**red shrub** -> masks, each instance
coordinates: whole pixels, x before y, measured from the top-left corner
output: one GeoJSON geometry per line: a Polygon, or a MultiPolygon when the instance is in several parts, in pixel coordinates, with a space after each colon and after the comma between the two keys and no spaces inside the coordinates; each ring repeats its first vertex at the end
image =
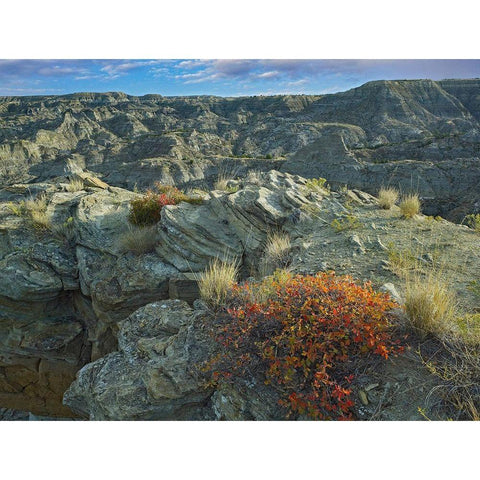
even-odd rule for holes
{"type": "Polygon", "coordinates": [[[332,272],[309,276],[289,276],[285,279],[264,280],[260,285],[247,284],[234,286],[232,305],[218,330],[217,339],[223,347],[223,355],[216,360],[214,378],[245,378],[247,374],[264,377],[266,383],[281,390],[282,398],[281,402],[291,413],[304,414],[316,419],[351,419],[353,414],[353,403],[349,386],[359,359],[369,354],[374,354],[385,358],[401,349],[391,336],[388,312],[397,306],[386,293],[376,293],[368,282],[363,286],[356,285],[350,277],[338,277],[332,272]],[[271,293],[267,298],[259,302],[253,300],[258,289],[267,287],[271,293]]]}

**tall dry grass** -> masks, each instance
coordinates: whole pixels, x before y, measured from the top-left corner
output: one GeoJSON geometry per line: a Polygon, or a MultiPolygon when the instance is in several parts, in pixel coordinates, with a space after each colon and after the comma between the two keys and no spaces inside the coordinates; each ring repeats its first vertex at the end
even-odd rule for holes
{"type": "Polygon", "coordinates": [[[276,270],[285,268],[290,264],[291,258],[291,240],[289,234],[282,232],[276,232],[270,234],[267,238],[263,255],[260,266],[260,272],[263,276],[271,274],[276,270]]]}
{"type": "Polygon", "coordinates": [[[134,226],[130,226],[127,230],[120,234],[118,241],[118,247],[121,252],[131,252],[137,255],[145,254],[153,251],[156,244],[156,226],[150,226],[142,227],[134,226]]]}
{"type": "Polygon", "coordinates": [[[27,217],[29,218],[34,228],[41,230],[49,230],[52,228],[51,219],[47,212],[47,201],[46,196],[40,195],[35,198],[31,198],[25,201],[23,205],[23,208],[27,217]]]}
{"type": "Polygon", "coordinates": [[[232,179],[224,175],[220,175],[217,179],[214,184],[214,189],[217,190],[226,191],[228,187],[228,182],[232,179]]]}
{"type": "Polygon", "coordinates": [[[67,185],[66,188],[67,192],[75,192],[80,191],[84,189],[84,184],[83,180],[77,179],[71,179],[67,185]]]}
{"type": "Polygon", "coordinates": [[[379,206],[383,209],[391,209],[395,205],[399,198],[399,193],[397,189],[393,187],[389,187],[385,188],[382,187],[379,191],[378,196],[378,200],[379,206]]]}
{"type": "Polygon", "coordinates": [[[446,281],[440,272],[432,270],[425,276],[417,272],[407,275],[406,280],[405,310],[410,323],[413,328],[421,337],[425,337],[430,334],[440,337],[451,329],[451,326],[457,315],[457,303],[455,294],[451,289],[446,281]]]}
{"type": "Polygon", "coordinates": [[[208,266],[204,272],[198,276],[198,284],[201,297],[208,307],[215,311],[225,306],[229,291],[236,282],[239,269],[238,261],[229,262],[225,262],[216,257],[208,266]]]}
{"type": "Polygon", "coordinates": [[[401,213],[404,218],[411,218],[415,215],[420,213],[421,209],[421,203],[419,198],[417,194],[408,194],[402,198],[401,202],[400,202],[399,206],[401,213]]]}

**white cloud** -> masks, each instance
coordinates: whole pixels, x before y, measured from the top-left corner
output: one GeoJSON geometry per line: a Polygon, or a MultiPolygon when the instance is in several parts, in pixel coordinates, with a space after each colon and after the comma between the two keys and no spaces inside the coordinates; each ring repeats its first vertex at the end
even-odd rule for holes
{"type": "Polygon", "coordinates": [[[161,60],[132,60],[130,61],[108,61],[100,70],[106,74],[110,78],[117,78],[120,76],[124,75],[130,71],[138,68],[157,65],[163,61],[161,60]]]}
{"type": "Polygon", "coordinates": [[[262,73],[258,75],[257,74],[258,78],[271,78],[278,77],[280,74],[280,72],[275,70],[271,71],[269,71],[262,73]]]}

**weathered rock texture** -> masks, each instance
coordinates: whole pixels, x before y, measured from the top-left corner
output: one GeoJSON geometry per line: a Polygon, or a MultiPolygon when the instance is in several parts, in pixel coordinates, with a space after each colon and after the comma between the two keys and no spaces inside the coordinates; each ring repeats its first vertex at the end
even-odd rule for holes
{"type": "Polygon", "coordinates": [[[76,192],[65,191],[68,185],[60,183],[20,185],[5,191],[4,201],[0,203],[0,363],[0,406],[31,411],[35,414],[64,416],[70,413],[61,403],[62,396],[80,367],[117,349],[118,325],[135,310],[152,302],[171,298],[193,302],[199,295],[196,280],[200,272],[216,257],[239,261],[244,277],[257,269],[268,232],[293,224],[291,219],[301,206],[312,205],[321,195],[312,196],[304,189],[305,179],[273,171],[255,177],[255,183],[237,182],[238,192],[230,194],[218,191],[211,192],[201,205],[181,204],[164,208],[157,227],[156,252],[137,256],[131,253],[124,253],[119,247],[119,237],[128,227],[129,202],[139,194],[116,187],[88,187],[76,192]],[[35,227],[28,216],[19,212],[21,202],[30,199],[30,190],[44,197],[50,226],[42,229],[35,227]]]}
{"type": "Polygon", "coordinates": [[[228,194],[218,191],[211,192],[210,199],[200,206],[190,205],[168,206],[162,210],[162,218],[158,225],[158,240],[157,253],[183,272],[203,270],[215,256],[225,260],[243,259],[244,268],[254,268],[262,251],[268,233],[278,230],[288,223],[301,207],[312,203],[305,195],[304,185],[306,181],[300,177],[272,171],[260,176],[257,184],[249,183],[248,179],[243,182],[243,188],[234,193],[228,194]]]}
{"type": "Polygon", "coordinates": [[[201,378],[200,367],[212,350],[210,336],[201,329],[202,322],[187,303],[180,300],[169,300],[150,304],[141,308],[119,324],[118,350],[84,367],[79,373],[76,380],[65,395],[65,403],[77,413],[93,420],[187,420],[202,419],[209,415],[207,408],[212,391],[201,378]]]}
{"type": "Polygon", "coordinates": [[[29,411],[37,415],[64,417],[75,413],[93,418],[178,418],[273,419],[279,414],[259,387],[233,390],[224,385],[214,393],[192,379],[193,364],[207,353],[190,306],[198,296],[196,277],[214,257],[240,261],[242,278],[259,273],[267,234],[280,230],[290,233],[292,244],[291,258],[293,271],[311,273],[330,268],[381,284],[391,283],[402,296],[402,286],[389,269],[387,247],[389,243],[421,252],[421,261],[444,256],[463,306],[471,310],[474,295],[467,287],[480,277],[479,237],[466,227],[419,216],[410,221],[400,219],[397,208],[380,212],[372,195],[383,184],[420,192],[425,213],[441,214],[456,220],[480,209],[480,118],[478,96],[480,80],[458,81],[400,81],[376,82],[336,95],[233,98],[202,97],[166,98],[156,95],[133,97],[118,93],[36,97],[1,97],[0,107],[0,407],[29,411]],[[135,185],[142,189],[156,181],[210,190],[217,176],[236,178],[228,183],[229,191],[210,191],[201,205],[182,204],[165,207],[156,228],[155,251],[144,255],[122,252],[118,238],[128,227],[127,216],[135,185]],[[20,201],[45,197],[47,228],[39,228],[20,210],[20,201]],[[169,326],[170,319],[157,312],[164,304],[168,311],[179,309],[184,322],[159,333],[155,329],[156,321],[169,326]],[[346,222],[353,216],[361,223],[357,231],[335,232],[330,223],[336,220],[346,222]],[[308,186],[304,177],[326,177],[334,191],[308,186]],[[132,320],[142,317],[149,329],[127,336],[135,329],[132,320]],[[62,396],[82,367],[81,372],[62,405],[62,396]],[[80,181],[79,191],[70,191],[68,180],[80,181]],[[173,349],[156,349],[163,342],[173,349]]]}
{"type": "Polygon", "coordinates": [[[62,417],[77,414],[97,419],[160,418],[276,419],[280,415],[275,398],[261,386],[235,388],[225,384],[213,393],[194,373],[196,365],[215,350],[201,326],[205,324],[202,311],[190,308],[199,294],[195,279],[214,257],[239,261],[242,278],[259,273],[268,234],[281,230],[290,234],[292,270],[307,273],[329,269],[376,281],[379,286],[393,283],[401,297],[401,286],[388,268],[386,246],[391,242],[411,248],[436,248],[435,257],[448,259],[458,292],[467,309],[471,305],[473,293],[466,288],[471,280],[479,280],[479,237],[469,228],[420,216],[410,221],[400,219],[397,206],[390,211],[379,210],[375,197],[356,189],[337,192],[308,184],[303,177],[272,171],[231,182],[232,192],[211,191],[200,206],[187,203],[164,207],[156,229],[156,252],[136,256],[118,248],[118,238],[127,227],[128,204],[137,194],[115,187],[89,187],[70,193],[62,182],[32,184],[5,190],[0,212],[0,406],[33,412],[37,415],[62,417]],[[21,210],[19,201],[28,199],[31,191],[44,196],[50,226],[39,230],[21,210]],[[359,228],[336,233],[332,221],[348,222],[354,216],[359,228]],[[62,405],[62,396],[81,368],[62,405]],[[408,241],[418,242],[408,247],[408,241]]]}
{"type": "MultiPolygon", "coordinates": [[[[274,218],[290,236],[292,244],[290,268],[295,272],[309,274],[332,269],[341,274],[350,274],[359,281],[372,280],[376,289],[388,291],[402,303],[405,291],[405,279],[396,274],[389,251],[406,252],[417,257],[422,272],[431,272],[433,260],[439,265],[448,265],[450,281],[462,310],[472,311],[478,304],[475,294],[468,287],[472,281],[480,282],[480,236],[471,229],[442,220],[420,215],[408,220],[401,218],[398,207],[387,210],[380,209],[375,198],[362,191],[331,192],[305,185],[305,180],[272,171],[259,177],[255,196],[251,194],[251,184],[245,182],[238,192],[229,194],[211,193],[211,198],[193,214],[193,206],[186,204],[167,208],[157,228],[174,223],[179,233],[176,237],[187,255],[196,248],[195,236],[185,234],[190,229],[198,233],[214,231],[218,234],[217,247],[239,244],[246,253],[242,258],[242,265],[258,266],[263,247],[248,249],[235,227],[232,211],[224,207],[244,199],[243,209],[239,209],[234,217],[250,224],[274,218]],[[356,221],[355,228],[335,229],[332,221],[347,222],[352,218],[356,221]],[[300,218],[291,214],[297,210],[284,198],[301,198],[300,218]],[[258,195],[270,201],[260,204],[272,215],[258,215],[258,195]],[[218,218],[228,218],[229,222],[219,222],[218,218]],[[229,243],[223,239],[229,234],[229,243]]],[[[211,333],[215,317],[196,302],[193,308],[184,301],[166,300],[152,303],[140,308],[125,320],[118,322],[118,349],[83,367],[64,397],[64,403],[83,418],[119,420],[141,419],[285,420],[287,412],[278,405],[279,394],[274,388],[254,380],[209,385],[201,370],[204,361],[215,355],[217,348],[211,333]]],[[[431,419],[444,419],[435,408],[442,402],[434,387],[439,383],[423,365],[414,342],[409,349],[407,341],[406,353],[368,369],[361,368],[352,386],[357,406],[356,413],[360,420],[422,420],[419,408],[431,419]]],[[[197,251],[199,269],[215,253],[215,238],[211,235],[203,252],[197,251]]],[[[176,256],[171,255],[179,268],[184,268],[176,256]]],[[[173,242],[166,245],[169,253],[173,242]]]]}
{"type": "Polygon", "coordinates": [[[406,190],[418,190],[429,212],[458,220],[466,213],[480,209],[478,186],[480,179],[480,119],[479,102],[480,80],[433,80],[375,81],[349,91],[330,95],[251,97],[246,98],[130,96],[120,93],[82,93],[62,96],[0,97],[0,183],[9,184],[31,181],[39,182],[59,176],[77,174],[87,167],[109,184],[130,189],[150,185],[154,179],[179,184],[193,183],[212,186],[212,181],[219,172],[243,175],[247,169],[279,169],[309,177],[326,177],[335,185],[347,185],[375,193],[382,184],[391,184],[406,190]]]}

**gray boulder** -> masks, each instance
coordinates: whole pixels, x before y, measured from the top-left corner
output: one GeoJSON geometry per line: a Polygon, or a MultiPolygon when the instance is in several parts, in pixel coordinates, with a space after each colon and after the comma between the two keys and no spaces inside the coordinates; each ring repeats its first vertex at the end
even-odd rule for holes
{"type": "Polygon", "coordinates": [[[211,415],[208,404],[212,391],[200,374],[199,368],[211,349],[209,336],[202,328],[198,317],[187,303],[178,299],[152,303],[141,308],[119,324],[119,350],[83,367],[78,373],[75,381],[65,393],[64,403],[76,413],[94,420],[159,420],[204,419],[211,415]]]}

